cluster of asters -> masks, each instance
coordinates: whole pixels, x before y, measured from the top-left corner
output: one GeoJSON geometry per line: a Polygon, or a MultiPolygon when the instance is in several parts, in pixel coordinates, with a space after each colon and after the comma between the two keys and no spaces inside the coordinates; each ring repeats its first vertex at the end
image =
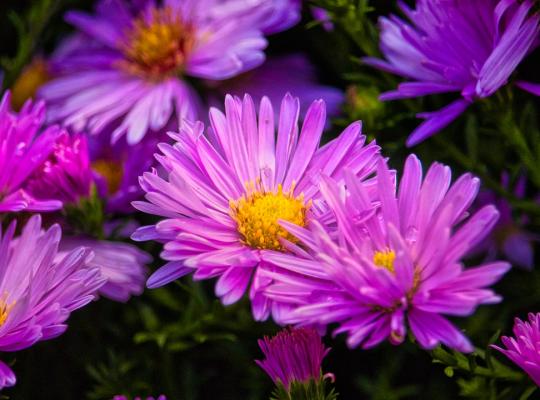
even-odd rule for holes
{"type": "MultiPolygon", "coordinates": [[[[12,111],[9,92],[3,96],[0,108],[0,351],[16,351],[63,333],[70,312],[87,304],[99,294],[122,302],[142,292],[144,283],[153,289],[190,274],[195,280],[216,279],[215,293],[226,306],[248,295],[255,320],[274,319],[278,324],[315,327],[321,332],[329,325],[337,326],[334,334],[346,333],[348,346],[370,348],[384,341],[401,344],[409,331],[422,348],[430,349],[442,344],[466,353],[474,350],[466,335],[447,318],[470,316],[480,305],[497,303],[502,299],[489,288],[511,267],[507,262],[493,261],[467,267],[464,259],[484,242],[500,215],[491,203],[469,212],[481,185],[477,178],[467,173],[452,181],[450,167],[435,163],[425,172],[415,155],[408,156],[401,175],[390,168],[377,143],[367,141],[360,122],[351,123],[338,137],[321,145],[328,113],[334,113],[342,97],[338,90],[315,84],[313,70],[304,56],[296,54],[265,60],[266,36],[294,26],[300,18],[300,0],[185,0],[144,1],[100,0],[93,14],[71,11],[65,19],[77,29],[47,60],[36,60],[13,89],[18,112],[12,111]],[[152,258],[132,244],[117,240],[130,235],[134,241],[154,240],[164,244],[160,257],[167,262],[146,280],[146,266],[152,258]],[[157,223],[135,229],[125,222],[135,210],[160,217],[157,223]],[[16,235],[16,225],[23,212],[33,214],[16,235]],[[26,101],[21,93],[36,94],[47,103],[26,101]],[[219,111],[225,93],[224,111],[219,111]]],[[[395,16],[381,19],[381,49],[386,59],[365,59],[366,63],[413,80],[382,96],[386,100],[459,90],[461,98],[439,112],[421,114],[427,120],[410,136],[409,145],[424,139],[450,123],[475,100],[489,96],[506,83],[521,60],[538,45],[538,16],[529,0],[434,1],[418,0],[415,11],[401,4],[414,26],[395,16]]],[[[269,359],[259,363],[272,377],[288,388],[291,373],[296,380],[320,376],[320,364],[327,351],[314,331],[288,331],[274,341],[260,344],[269,359]],[[292,360],[270,361],[287,355],[286,346],[298,346],[317,360],[306,360],[307,369],[296,369],[292,360]]],[[[536,379],[540,374],[536,346],[539,318],[531,316],[531,323],[517,323],[518,340],[505,339],[506,353],[536,379]]],[[[0,388],[15,385],[15,375],[8,365],[0,361],[0,388]]],[[[535,93],[535,84],[521,82],[520,87],[535,93]]],[[[329,30],[328,17],[315,10],[329,30]]]]}

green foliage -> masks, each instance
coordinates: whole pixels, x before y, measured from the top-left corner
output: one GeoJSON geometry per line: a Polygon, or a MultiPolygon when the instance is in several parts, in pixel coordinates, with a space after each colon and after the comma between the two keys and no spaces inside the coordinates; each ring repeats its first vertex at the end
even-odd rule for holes
{"type": "Polygon", "coordinates": [[[66,219],[69,225],[74,232],[89,235],[101,239],[103,239],[105,235],[103,229],[105,220],[104,207],[102,201],[98,195],[95,185],[92,185],[91,193],[90,196],[80,198],[76,204],[65,204],[63,212],[66,219]]]}
{"type": "Polygon", "coordinates": [[[335,400],[339,397],[334,389],[329,386],[328,379],[322,377],[318,380],[312,379],[306,382],[294,381],[290,383],[290,387],[288,389],[279,381],[270,399],[271,400],[335,400]]]}

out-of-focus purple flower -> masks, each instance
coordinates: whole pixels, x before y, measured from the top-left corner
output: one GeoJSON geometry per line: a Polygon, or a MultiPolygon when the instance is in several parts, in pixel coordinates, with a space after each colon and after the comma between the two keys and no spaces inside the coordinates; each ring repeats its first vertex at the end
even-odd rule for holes
{"type": "Polygon", "coordinates": [[[537,385],[540,386],[540,313],[535,314],[529,313],[529,321],[523,321],[517,318],[515,320],[515,324],[513,330],[515,337],[502,337],[502,342],[506,348],[502,348],[494,345],[492,347],[500,351],[526,372],[537,385]]]}
{"type": "Polygon", "coordinates": [[[382,100],[390,100],[415,97],[439,93],[460,92],[461,98],[438,111],[421,113],[417,116],[426,120],[408,137],[407,144],[412,146],[433,135],[453,121],[476,99],[488,97],[507,82],[513,71],[534,46],[539,33],[539,13],[532,14],[533,0],[484,0],[472,1],[450,0],[416,0],[416,10],[411,9],[402,1],[399,6],[410,21],[409,23],[394,15],[380,19],[381,37],[380,47],[385,59],[365,58],[364,62],[375,67],[405,77],[411,81],[399,84],[398,89],[380,95],[382,100]]]}
{"type": "MultiPolygon", "coordinates": [[[[504,198],[497,196],[493,191],[485,190],[480,192],[476,203],[478,208],[488,204],[494,204],[500,212],[500,217],[493,230],[492,234],[479,244],[477,248],[478,251],[486,252],[488,259],[494,259],[497,255],[501,253],[514,265],[530,270],[533,268],[534,260],[534,253],[533,242],[539,240],[538,236],[524,230],[522,226],[526,225],[528,219],[526,215],[523,215],[515,217],[510,202],[504,198]]],[[[518,198],[523,198],[525,194],[526,176],[521,176],[518,180],[514,189],[514,195],[518,198]]],[[[509,177],[506,172],[502,178],[502,186],[508,189],[509,185],[509,177]]]]}
{"type": "Polygon", "coordinates": [[[105,200],[106,212],[129,213],[135,211],[130,202],[141,199],[143,192],[138,182],[139,176],[150,169],[155,162],[153,155],[157,150],[158,138],[150,136],[146,137],[135,146],[130,146],[123,139],[111,145],[109,139],[105,134],[89,137],[91,165],[94,172],[94,177],[100,197],[105,200]]]}
{"type": "Polygon", "coordinates": [[[336,139],[321,147],[320,140],[326,121],[325,103],[321,100],[314,101],[306,113],[302,127],[298,128],[299,100],[288,94],[282,99],[276,141],[273,106],[266,96],[261,100],[258,115],[251,97],[247,94],[243,99],[227,96],[225,100],[225,114],[212,108],[209,114],[211,127],[205,136],[203,123],[186,123],[179,134],[170,134],[177,141],[175,145],[159,144],[161,154],[156,156],[166,172],[164,179],[153,172],[147,172],[141,178],[141,185],[146,193],[146,202],[133,202],[134,207],[144,212],[166,218],[157,224],[140,228],[131,236],[135,240],[156,240],[166,243],[161,257],[169,262],[148,278],[147,287],[156,288],[192,272],[197,280],[219,277],[215,291],[225,305],[232,304],[241,298],[251,282],[250,296],[255,319],[266,319],[271,311],[277,319],[278,307],[263,296],[260,290],[271,282],[258,276],[264,265],[264,254],[284,251],[283,238],[294,241],[293,237],[278,225],[278,219],[288,220],[302,226],[308,225],[315,217],[320,219],[327,214],[321,201],[318,185],[321,174],[333,176],[337,180],[343,179],[343,168],[348,168],[361,179],[368,179],[373,174],[380,150],[374,143],[364,146],[366,138],[361,133],[361,123],[354,122],[336,139]]]}
{"type": "Polygon", "coordinates": [[[147,253],[130,244],[112,241],[100,240],[84,237],[64,237],[60,244],[58,257],[61,257],[70,252],[74,249],[82,246],[90,248],[94,254],[93,258],[87,264],[91,267],[98,268],[103,276],[106,280],[106,284],[101,287],[99,291],[100,294],[115,301],[126,302],[134,295],[140,295],[143,291],[147,273],[146,265],[152,261],[152,257],[147,253]]]}
{"type": "Polygon", "coordinates": [[[489,233],[499,216],[494,206],[486,206],[467,219],[467,211],[478,192],[479,180],[469,174],[462,175],[451,187],[451,172],[448,166],[434,163],[422,180],[422,166],[414,155],[407,159],[397,194],[392,176],[382,159],[378,165],[377,180],[380,204],[374,205],[363,184],[352,175],[346,175],[345,188],[330,179],[324,179],[321,188],[324,198],[337,219],[337,230],[328,230],[313,220],[310,230],[285,221],[280,223],[304,244],[302,248],[291,244],[289,254],[271,253],[264,259],[282,269],[275,271],[266,268],[260,273],[275,282],[265,289],[266,296],[296,308],[282,317],[283,323],[315,325],[340,324],[335,334],[346,332],[349,347],[371,348],[387,338],[394,344],[399,344],[405,339],[407,325],[422,348],[431,349],[441,343],[460,351],[469,352],[474,348],[461,331],[441,315],[470,316],[479,305],[497,303],[501,298],[487,287],[497,281],[511,266],[504,262],[495,262],[472,268],[464,268],[461,259],[489,233]]]}
{"type": "Polygon", "coordinates": [[[301,113],[305,111],[315,97],[325,100],[328,115],[335,116],[339,111],[344,99],[344,93],[336,88],[322,85],[318,82],[316,70],[305,55],[298,53],[289,55],[270,58],[260,67],[229,80],[219,83],[216,89],[223,95],[227,93],[239,96],[249,93],[257,102],[266,95],[273,104],[278,104],[287,92],[292,93],[300,99],[301,113]]]}
{"type": "Polygon", "coordinates": [[[523,81],[518,81],[517,80],[516,85],[517,86],[523,90],[528,92],[537,96],[540,96],[540,84],[523,81]]]}
{"type": "Polygon", "coordinates": [[[312,328],[289,328],[281,331],[275,336],[271,338],[267,337],[258,341],[260,347],[265,357],[265,360],[256,360],[256,362],[270,377],[276,384],[281,383],[287,390],[291,383],[295,381],[300,382],[307,382],[310,380],[319,380],[322,376],[322,361],[331,349],[325,347],[318,332],[312,328]]]}
{"type": "Polygon", "coordinates": [[[60,121],[77,131],[86,131],[91,134],[110,132],[113,142],[125,135],[129,144],[138,143],[148,131],[160,131],[170,124],[177,126],[185,117],[193,121],[199,112],[199,97],[183,77],[218,80],[227,79],[254,68],[263,63],[265,57],[263,51],[267,43],[262,31],[274,31],[288,27],[292,22],[282,21],[280,15],[292,13],[287,0],[258,0],[247,2],[243,0],[165,0],[161,6],[150,0],[144,0],[133,4],[123,0],[111,1],[101,0],[97,4],[95,13],[69,12],[65,18],[87,36],[70,46],[56,59],[56,64],[64,64],[59,70],[61,76],[42,87],[39,94],[50,103],[49,116],[51,120],[60,121]]]}
{"type": "Polygon", "coordinates": [[[335,28],[328,13],[325,9],[319,7],[311,6],[311,11],[313,18],[321,23],[323,27],[326,31],[331,31],[335,28]]]}
{"type": "Polygon", "coordinates": [[[27,187],[29,192],[34,196],[38,198],[43,198],[49,196],[61,200],[64,204],[69,203],[77,203],[79,199],[90,195],[93,182],[93,175],[90,166],[90,162],[88,150],[87,138],[81,134],[70,135],[64,131],[57,139],[54,144],[53,149],[48,158],[37,168],[29,179],[27,187]]]}
{"type": "MultiPolygon", "coordinates": [[[[61,231],[59,226],[55,225],[46,231],[42,231],[40,215],[34,215],[27,223],[19,237],[14,238],[16,224],[12,223],[4,233],[0,232],[0,351],[16,351],[29,347],[38,341],[52,339],[63,333],[67,328],[65,322],[72,311],[82,307],[94,299],[96,292],[105,282],[98,269],[90,266],[91,249],[79,247],[65,254],[64,258],[57,258],[58,245],[61,239],[61,231]]],[[[7,365],[0,361],[0,388],[15,385],[15,375],[7,365]]]]}
{"type": "MultiPolygon", "coordinates": [[[[155,398],[151,396],[146,398],[146,400],[167,400],[166,396],[165,395],[161,395],[156,398],[155,398]]],[[[129,400],[129,398],[127,396],[123,395],[116,395],[111,399],[114,400],[129,400]]],[[[138,396],[133,399],[134,400],[143,400],[143,398],[138,396]]]]}
{"type": "Polygon", "coordinates": [[[0,103],[0,212],[15,212],[24,210],[39,212],[56,210],[62,208],[62,202],[46,193],[43,197],[35,197],[26,190],[28,179],[42,164],[53,151],[54,144],[61,131],[56,126],[50,127],[40,132],[44,119],[45,108],[42,102],[34,104],[30,101],[26,102],[18,114],[10,111],[10,94],[6,91],[0,103]]]}

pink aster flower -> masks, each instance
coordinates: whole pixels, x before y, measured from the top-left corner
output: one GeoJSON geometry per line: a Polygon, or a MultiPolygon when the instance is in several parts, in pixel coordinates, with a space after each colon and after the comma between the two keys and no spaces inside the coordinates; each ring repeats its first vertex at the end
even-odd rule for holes
{"type": "Polygon", "coordinates": [[[267,44],[263,31],[283,29],[294,22],[280,23],[271,19],[287,12],[288,2],[277,0],[258,0],[247,3],[242,0],[211,0],[207,1],[189,0],[165,0],[159,4],[151,0],[129,3],[124,0],[100,0],[93,15],[80,12],[69,12],[65,18],[87,37],[63,53],[68,60],[59,77],[42,87],[40,95],[53,105],[49,109],[50,119],[91,134],[110,131],[113,142],[125,134],[129,144],[138,143],[148,131],[156,132],[168,127],[177,127],[184,117],[193,121],[197,115],[200,101],[194,89],[186,82],[185,77],[217,80],[230,78],[260,65],[264,60],[263,51],[267,44]]]}
{"type": "Polygon", "coordinates": [[[330,348],[326,348],[322,342],[321,337],[315,329],[311,328],[289,328],[281,331],[275,336],[271,338],[267,337],[258,341],[259,346],[265,356],[265,360],[256,360],[256,362],[270,377],[276,384],[281,383],[287,390],[292,382],[307,382],[311,380],[319,380],[322,376],[322,362],[324,358],[330,350],[330,348]]]}
{"type": "Polygon", "coordinates": [[[30,193],[36,197],[43,198],[48,195],[60,200],[64,203],[77,203],[81,197],[89,197],[93,183],[93,177],[88,154],[88,146],[86,137],[81,134],[70,135],[64,130],[53,145],[53,150],[48,157],[34,172],[30,178],[27,186],[30,193]]]}
{"type": "Polygon", "coordinates": [[[452,186],[450,168],[435,162],[422,180],[422,166],[415,156],[409,156],[397,192],[388,167],[380,160],[377,172],[379,202],[375,204],[368,196],[365,185],[352,175],[346,175],[346,189],[331,179],[324,179],[321,189],[324,198],[337,219],[337,231],[325,229],[319,222],[313,221],[311,230],[283,221],[283,225],[304,244],[303,248],[291,244],[289,254],[271,253],[264,259],[280,268],[276,271],[265,270],[260,273],[275,282],[264,290],[269,299],[290,304],[293,309],[282,317],[282,322],[306,325],[340,324],[335,334],[346,332],[348,346],[369,348],[388,338],[394,344],[402,343],[409,328],[422,348],[431,349],[441,343],[463,352],[473,351],[473,347],[464,334],[442,315],[469,316],[479,305],[497,303],[501,298],[487,287],[497,281],[511,266],[504,262],[494,262],[471,268],[464,268],[462,258],[489,233],[499,216],[495,207],[488,205],[467,219],[467,211],[478,192],[479,180],[469,174],[462,175],[452,186]]]}
{"type": "MultiPolygon", "coordinates": [[[[407,145],[412,146],[435,134],[456,119],[473,101],[490,96],[506,83],[523,58],[536,46],[540,28],[540,15],[533,11],[534,2],[530,0],[482,0],[472,1],[450,0],[416,0],[416,9],[411,9],[403,1],[398,2],[410,23],[394,15],[380,19],[381,35],[380,47],[385,59],[365,58],[364,62],[375,67],[404,77],[410,80],[399,85],[397,89],[380,95],[382,100],[390,100],[424,96],[430,94],[458,92],[461,97],[438,111],[421,113],[417,116],[426,120],[408,138],[407,145]]],[[[533,85],[524,84],[525,88],[534,93],[533,85]]]]}
{"type": "Polygon", "coordinates": [[[205,136],[203,123],[186,123],[179,133],[171,136],[178,142],[173,145],[161,144],[158,160],[166,172],[164,178],[153,172],[146,172],[141,179],[141,185],[146,193],[146,201],[132,204],[140,211],[164,217],[158,224],[141,228],[131,237],[135,240],[156,240],[166,243],[161,257],[169,262],[149,278],[147,286],[153,289],[194,271],[194,279],[219,278],[216,287],[216,294],[226,306],[239,300],[251,283],[250,296],[255,319],[266,319],[273,305],[259,292],[270,281],[260,278],[258,271],[263,268],[265,253],[285,251],[281,238],[295,239],[278,225],[278,220],[284,219],[305,227],[315,218],[323,218],[325,214],[318,187],[319,178],[323,173],[339,180],[343,175],[343,168],[347,167],[362,180],[372,176],[380,148],[373,143],[366,146],[359,122],[353,123],[336,139],[319,148],[321,136],[326,122],[325,103],[320,100],[313,102],[306,114],[302,128],[298,128],[299,100],[287,94],[281,103],[276,142],[273,106],[266,97],[261,100],[258,115],[251,97],[247,94],[243,99],[227,96],[225,102],[225,115],[216,109],[210,109],[211,128],[205,136]]]}
{"type": "MultiPolygon", "coordinates": [[[[99,273],[99,269],[89,266],[91,251],[86,248],[78,247],[66,253],[64,257],[57,258],[57,251],[62,232],[57,224],[46,231],[41,230],[41,216],[37,215],[30,218],[19,237],[14,238],[16,224],[12,223],[4,233],[0,232],[0,319],[0,351],[5,352],[17,351],[31,346],[38,341],[52,339],[63,333],[67,328],[65,322],[72,311],[82,307],[94,299],[95,294],[105,281],[99,273]]],[[[15,375],[7,365],[0,361],[0,389],[15,384],[15,375]]]]}
{"type": "Polygon", "coordinates": [[[502,337],[502,342],[506,348],[502,348],[494,345],[492,347],[500,351],[513,361],[517,365],[525,371],[538,386],[540,386],[540,313],[535,314],[529,313],[529,321],[523,321],[517,318],[515,320],[515,324],[513,330],[515,337],[502,337]]]}
{"type": "Polygon", "coordinates": [[[65,237],[60,244],[58,257],[62,257],[74,249],[82,246],[90,248],[94,254],[93,258],[89,261],[88,266],[99,269],[106,282],[99,290],[100,294],[110,299],[121,302],[125,302],[129,300],[131,296],[142,294],[147,273],[146,265],[152,261],[152,257],[147,253],[139,249],[135,246],[127,243],[103,240],[99,240],[87,237],[65,237]]]}
{"type": "Polygon", "coordinates": [[[62,208],[62,202],[47,193],[43,193],[43,197],[36,197],[29,193],[26,187],[30,176],[37,170],[53,151],[55,142],[61,131],[56,127],[50,127],[40,131],[44,120],[44,103],[33,104],[30,100],[22,108],[19,113],[15,113],[10,110],[10,95],[8,91],[2,98],[0,105],[0,212],[35,211],[39,212],[56,210],[62,208]]]}

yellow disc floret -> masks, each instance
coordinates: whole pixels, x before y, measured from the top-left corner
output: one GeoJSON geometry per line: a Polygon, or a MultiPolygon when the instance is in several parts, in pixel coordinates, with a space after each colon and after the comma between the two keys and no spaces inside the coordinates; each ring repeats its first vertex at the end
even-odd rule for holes
{"type": "Polygon", "coordinates": [[[104,178],[107,184],[108,194],[111,195],[117,192],[120,187],[122,180],[124,172],[121,164],[117,162],[109,160],[103,159],[98,159],[92,163],[92,169],[96,172],[103,178],[104,178]]]}
{"type": "Polygon", "coordinates": [[[154,9],[150,18],[143,16],[134,21],[132,30],[128,33],[128,39],[123,48],[126,59],[120,63],[122,68],[132,73],[154,80],[162,79],[180,72],[184,65],[187,55],[193,47],[194,36],[192,27],[183,21],[180,15],[169,8],[154,9]]]}
{"type": "Polygon", "coordinates": [[[8,295],[4,295],[3,298],[0,298],[0,327],[3,326],[7,319],[11,310],[14,307],[15,303],[14,301],[12,304],[8,305],[5,300],[7,296],[8,295]]]}
{"type": "Polygon", "coordinates": [[[236,221],[238,232],[242,235],[244,243],[254,248],[262,249],[283,250],[279,237],[295,243],[299,240],[291,234],[278,223],[279,220],[284,220],[303,227],[307,225],[306,214],[309,206],[304,203],[303,195],[294,198],[293,189],[285,193],[279,184],[277,192],[251,191],[245,196],[236,201],[231,201],[230,205],[233,217],[236,221]]]}
{"type": "Polygon", "coordinates": [[[376,251],[373,256],[373,260],[374,264],[378,266],[386,269],[393,273],[394,271],[394,263],[396,256],[394,250],[387,250],[383,251],[376,251]]]}

